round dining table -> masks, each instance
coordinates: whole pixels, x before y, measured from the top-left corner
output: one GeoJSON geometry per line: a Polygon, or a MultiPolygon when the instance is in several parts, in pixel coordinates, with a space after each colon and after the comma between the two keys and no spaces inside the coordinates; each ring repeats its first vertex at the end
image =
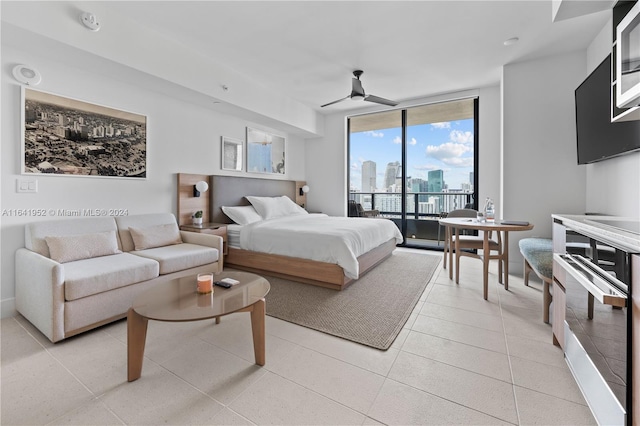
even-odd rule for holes
{"type": "MultiPolygon", "coordinates": [[[[502,233],[502,244],[500,248],[499,261],[503,262],[504,267],[502,268],[504,276],[503,282],[506,291],[508,288],[508,274],[509,232],[516,231],[525,231],[533,229],[533,225],[528,222],[514,221],[505,221],[497,220],[492,222],[482,221],[472,218],[443,218],[438,222],[446,228],[446,239],[449,249],[449,266],[452,270],[453,260],[453,252],[455,252],[457,257],[459,252],[460,230],[466,230],[483,231],[483,254],[480,256],[483,262],[483,287],[484,299],[488,301],[488,275],[490,255],[489,235],[493,232],[502,233]],[[455,235],[455,243],[452,251],[452,243],[455,235]]],[[[450,269],[450,278],[453,272],[450,269]]]]}

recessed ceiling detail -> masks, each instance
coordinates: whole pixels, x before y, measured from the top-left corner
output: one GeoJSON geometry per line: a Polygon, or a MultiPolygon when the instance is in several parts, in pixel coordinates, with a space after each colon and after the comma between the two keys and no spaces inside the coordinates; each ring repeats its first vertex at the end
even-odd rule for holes
{"type": "Polygon", "coordinates": [[[503,44],[506,46],[508,46],[516,44],[519,40],[519,38],[517,37],[513,37],[504,41],[503,44]]]}

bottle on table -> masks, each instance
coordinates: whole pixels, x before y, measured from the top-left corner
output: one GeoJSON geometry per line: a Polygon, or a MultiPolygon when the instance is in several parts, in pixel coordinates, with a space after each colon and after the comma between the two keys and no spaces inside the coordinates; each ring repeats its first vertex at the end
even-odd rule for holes
{"type": "Polygon", "coordinates": [[[495,222],[495,206],[491,198],[487,197],[485,202],[484,209],[484,218],[487,222],[491,223],[495,222]]]}

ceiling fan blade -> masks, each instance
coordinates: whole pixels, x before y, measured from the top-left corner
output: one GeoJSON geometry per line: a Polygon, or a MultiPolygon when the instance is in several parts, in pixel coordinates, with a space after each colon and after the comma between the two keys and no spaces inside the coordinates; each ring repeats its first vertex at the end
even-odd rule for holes
{"type": "Polygon", "coordinates": [[[323,105],[321,105],[321,107],[325,107],[336,103],[341,102],[350,98],[352,96],[347,96],[341,99],[336,100],[323,105]]]}
{"type": "Polygon", "coordinates": [[[366,101],[373,102],[390,106],[394,106],[398,105],[398,102],[393,101],[373,95],[368,95],[363,99],[366,101]]]}

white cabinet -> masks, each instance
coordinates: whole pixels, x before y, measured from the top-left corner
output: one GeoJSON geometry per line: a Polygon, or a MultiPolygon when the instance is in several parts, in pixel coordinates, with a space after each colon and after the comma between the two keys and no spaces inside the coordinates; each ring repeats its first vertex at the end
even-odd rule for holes
{"type": "Polygon", "coordinates": [[[640,68],[638,52],[640,40],[638,25],[638,10],[640,6],[640,2],[622,0],[617,2],[612,11],[613,27],[612,65],[611,76],[612,81],[611,92],[611,122],[640,120],[640,106],[632,106],[631,99],[636,98],[635,105],[640,104],[640,68]],[[623,94],[624,101],[620,99],[623,94]]]}
{"type": "Polygon", "coordinates": [[[632,359],[631,363],[632,373],[632,395],[634,395],[632,412],[634,413],[633,418],[633,426],[640,425],[640,397],[637,396],[640,395],[640,254],[634,254],[631,259],[632,289],[632,296],[631,305],[633,322],[632,329],[632,359]]]}
{"type": "MultiPolygon", "coordinates": [[[[565,288],[566,272],[554,259],[553,266],[553,301],[552,305],[553,319],[552,324],[553,344],[564,349],[565,344],[564,328],[564,324],[566,316],[566,292],[565,288]]],[[[554,222],[552,225],[553,253],[566,253],[566,228],[562,224],[554,222]]]]}
{"type": "Polygon", "coordinates": [[[616,100],[618,108],[625,108],[634,107],[640,105],[640,2],[637,2],[616,26],[616,79],[617,83],[616,88],[616,100]]]}

